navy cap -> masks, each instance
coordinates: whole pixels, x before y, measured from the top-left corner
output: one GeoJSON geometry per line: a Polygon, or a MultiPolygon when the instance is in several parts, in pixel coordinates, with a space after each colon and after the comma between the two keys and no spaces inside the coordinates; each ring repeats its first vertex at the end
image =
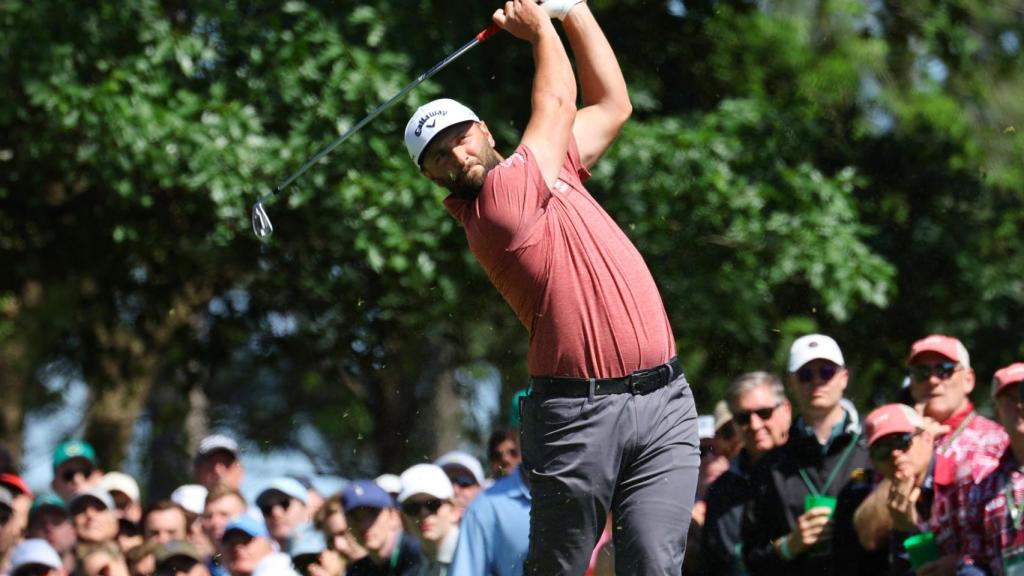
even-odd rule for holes
{"type": "Polygon", "coordinates": [[[368,479],[351,481],[340,494],[344,511],[349,512],[354,509],[362,507],[382,509],[395,507],[395,503],[391,496],[373,481],[368,479]]]}

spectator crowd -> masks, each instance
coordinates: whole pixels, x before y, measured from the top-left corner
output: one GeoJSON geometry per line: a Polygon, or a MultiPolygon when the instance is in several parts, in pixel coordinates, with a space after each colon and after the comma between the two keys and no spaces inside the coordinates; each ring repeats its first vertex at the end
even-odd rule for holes
{"type": "MultiPolygon", "coordinates": [[[[793,341],[783,377],[761,370],[737,376],[711,415],[699,417],[701,463],[683,573],[722,575],[1024,575],[1024,388],[1024,362],[996,370],[987,389],[994,403],[994,421],[978,413],[969,398],[978,381],[963,343],[949,336],[931,335],[910,345],[900,402],[875,407],[863,419],[844,395],[850,377],[840,345],[827,335],[810,334],[793,341]]],[[[236,440],[218,433],[201,440],[193,459],[193,483],[180,486],[166,499],[145,501],[135,478],[120,471],[102,471],[92,446],[80,440],[64,440],[53,453],[50,489],[36,495],[10,465],[0,473],[0,576],[227,576],[521,575],[529,541],[530,477],[519,451],[517,419],[508,430],[495,431],[488,443],[488,470],[472,454],[456,451],[398,473],[349,481],[337,495],[322,495],[302,475],[267,478],[252,503],[239,491],[245,472],[236,440]]],[[[591,556],[589,575],[632,574],[626,566],[615,567],[615,526],[610,516],[591,556]]]]}

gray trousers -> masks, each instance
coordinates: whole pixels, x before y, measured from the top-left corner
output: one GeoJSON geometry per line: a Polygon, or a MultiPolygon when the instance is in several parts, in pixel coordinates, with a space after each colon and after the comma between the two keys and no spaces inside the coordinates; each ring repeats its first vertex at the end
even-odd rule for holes
{"type": "Polygon", "coordinates": [[[532,494],[529,552],[523,568],[526,576],[583,576],[610,510],[612,516],[616,571],[617,576],[642,575],[680,576],[698,475],[699,454],[695,407],[690,387],[681,373],[670,384],[643,396],[626,393],[574,398],[531,394],[522,400],[522,455],[532,494]]]}

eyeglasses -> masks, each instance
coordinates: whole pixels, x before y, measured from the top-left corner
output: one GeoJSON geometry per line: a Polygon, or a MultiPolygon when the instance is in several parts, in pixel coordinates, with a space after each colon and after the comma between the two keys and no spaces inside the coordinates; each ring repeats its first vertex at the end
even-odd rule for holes
{"type": "Polygon", "coordinates": [[[959,366],[958,362],[947,361],[931,365],[920,364],[911,366],[909,370],[910,377],[915,381],[921,382],[926,381],[933,375],[942,380],[949,379],[956,371],[959,366]]]}
{"type": "Polygon", "coordinates": [[[175,576],[180,573],[187,573],[195,567],[198,562],[192,558],[180,557],[174,557],[160,564],[155,571],[154,576],[175,576]]]}
{"type": "Polygon", "coordinates": [[[274,508],[281,507],[283,512],[287,512],[291,504],[291,498],[282,496],[278,497],[271,496],[264,499],[259,508],[265,517],[271,516],[274,508]]]}
{"type": "Polygon", "coordinates": [[[70,467],[65,469],[61,474],[61,477],[65,483],[70,483],[80,474],[86,478],[90,477],[94,472],[95,468],[86,464],[85,466],[70,467]]]}
{"type": "Polygon", "coordinates": [[[830,364],[828,365],[820,366],[816,372],[811,368],[806,366],[799,369],[796,372],[797,379],[802,383],[809,383],[813,381],[816,374],[819,376],[822,381],[829,381],[840,369],[840,367],[830,364]]]}
{"type": "Polygon", "coordinates": [[[878,461],[884,461],[889,459],[894,451],[899,450],[904,452],[908,450],[915,434],[911,433],[899,433],[887,435],[878,440],[869,447],[869,454],[872,459],[878,461]]]}
{"type": "Polygon", "coordinates": [[[403,513],[410,517],[415,518],[419,517],[422,510],[426,509],[429,515],[435,515],[444,503],[441,499],[432,499],[428,500],[416,502],[407,501],[400,506],[403,513]]]}
{"type": "Polygon", "coordinates": [[[733,413],[733,419],[738,426],[748,426],[751,422],[752,415],[756,414],[762,421],[768,420],[773,416],[774,412],[781,404],[774,405],[776,406],[747,411],[738,411],[733,413]]]}

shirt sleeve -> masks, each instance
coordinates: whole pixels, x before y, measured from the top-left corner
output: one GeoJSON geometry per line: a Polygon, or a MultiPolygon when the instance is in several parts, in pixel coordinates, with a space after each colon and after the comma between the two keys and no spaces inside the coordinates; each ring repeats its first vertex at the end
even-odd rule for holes
{"type": "Polygon", "coordinates": [[[483,517],[489,511],[484,508],[485,501],[481,499],[469,506],[460,525],[460,532],[455,554],[450,569],[449,576],[484,576],[491,573],[491,568],[493,564],[491,535],[487,526],[494,526],[494,521],[488,522],[483,517]]]}

